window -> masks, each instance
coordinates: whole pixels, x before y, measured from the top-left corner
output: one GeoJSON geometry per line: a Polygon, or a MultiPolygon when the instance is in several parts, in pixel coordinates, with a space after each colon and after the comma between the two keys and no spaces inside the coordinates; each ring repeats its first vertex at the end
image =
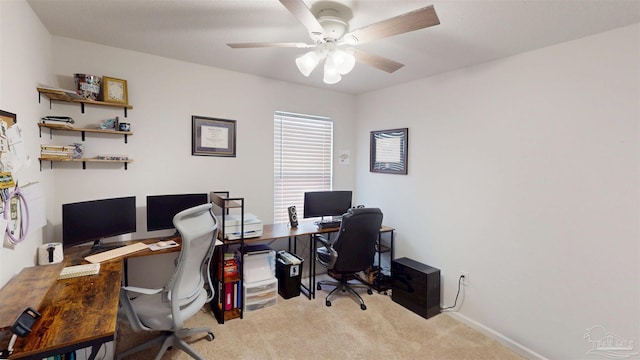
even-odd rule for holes
{"type": "Polygon", "coordinates": [[[274,223],[281,223],[288,222],[288,215],[287,208],[292,205],[296,207],[298,215],[301,219],[303,212],[304,192],[332,190],[333,138],[333,124],[330,118],[282,112],[277,111],[274,115],[274,223]]]}

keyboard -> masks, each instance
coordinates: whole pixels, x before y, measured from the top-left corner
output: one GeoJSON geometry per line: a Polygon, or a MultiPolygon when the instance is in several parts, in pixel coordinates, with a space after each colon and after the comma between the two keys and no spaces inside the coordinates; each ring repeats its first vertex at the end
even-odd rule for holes
{"type": "Polygon", "coordinates": [[[318,222],[317,225],[319,229],[339,228],[341,224],[341,221],[339,220],[335,220],[337,221],[328,221],[318,222]]]}
{"type": "Polygon", "coordinates": [[[85,257],[85,261],[86,260],[92,263],[98,263],[127,255],[138,251],[143,250],[148,248],[147,244],[140,242],[128,245],[117,248],[93,255],[85,257]]]}
{"type": "Polygon", "coordinates": [[[65,267],[61,272],[58,279],[65,279],[72,278],[89,275],[94,275],[99,273],[100,267],[100,263],[92,264],[85,264],[65,267]]]}

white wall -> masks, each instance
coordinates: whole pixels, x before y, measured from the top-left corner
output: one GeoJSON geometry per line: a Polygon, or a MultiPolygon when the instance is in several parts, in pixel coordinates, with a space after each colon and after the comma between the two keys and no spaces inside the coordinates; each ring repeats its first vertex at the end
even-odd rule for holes
{"type": "Polygon", "coordinates": [[[622,338],[634,341],[636,351],[640,350],[639,148],[640,94],[640,25],[636,25],[360,96],[358,100],[358,153],[356,186],[361,200],[384,209],[385,223],[397,227],[397,257],[409,257],[443,270],[443,306],[453,304],[460,269],[470,273],[460,313],[464,319],[547,357],[558,359],[582,359],[593,345],[583,338],[588,328],[599,325],[622,338]],[[409,127],[408,176],[369,173],[366,159],[369,146],[368,131],[409,127]]]}
{"type": "MultiPolygon", "coordinates": [[[[12,175],[23,185],[34,182],[39,182],[47,193],[52,193],[52,182],[38,171],[39,144],[37,140],[38,129],[35,125],[46,105],[38,104],[36,88],[39,84],[50,83],[53,77],[51,71],[52,56],[50,36],[26,2],[20,1],[0,1],[0,109],[16,114],[18,123],[23,131],[25,147],[32,161],[32,165],[12,175]]],[[[16,246],[7,245],[4,241],[4,232],[0,238],[0,288],[24,267],[36,265],[36,248],[43,243],[42,231],[32,228],[23,242],[16,246]]],[[[46,206],[52,206],[47,201],[46,206]]]]}
{"type": "MultiPolygon", "coordinates": [[[[355,102],[353,96],[299,86],[237,73],[65,38],[54,37],[54,72],[59,81],[59,86],[72,87],[72,74],[77,72],[126,79],[129,87],[129,101],[133,106],[126,121],[131,123],[133,134],[126,145],[121,140],[92,138],[85,141],[85,150],[89,157],[101,152],[129,154],[134,161],[125,172],[121,166],[99,167],[89,163],[86,170],[78,170],[79,164],[55,164],[53,170],[45,170],[48,176],[54,177],[57,191],[53,200],[55,204],[113,196],[136,195],[139,208],[145,206],[145,195],[229,190],[232,196],[244,196],[246,209],[270,224],[273,218],[273,154],[273,112],[280,110],[328,116],[334,120],[336,149],[352,147],[354,139],[355,102]],[[237,158],[191,156],[191,115],[237,120],[237,158]]],[[[92,107],[82,115],[78,107],[55,104],[53,113],[70,115],[77,121],[76,125],[97,124],[100,120],[119,115],[122,121],[124,112],[92,107]]],[[[335,166],[335,182],[338,187],[353,188],[354,166],[335,166]]],[[[139,211],[138,232],[135,237],[146,236],[145,213],[139,211]]],[[[54,136],[53,143],[78,142],[78,136],[54,136]]],[[[53,224],[60,224],[60,213],[50,214],[53,224]]]]}

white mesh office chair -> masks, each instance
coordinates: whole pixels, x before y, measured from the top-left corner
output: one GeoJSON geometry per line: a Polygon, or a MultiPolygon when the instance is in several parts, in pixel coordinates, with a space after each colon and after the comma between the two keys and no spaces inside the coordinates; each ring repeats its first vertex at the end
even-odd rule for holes
{"type": "Polygon", "coordinates": [[[194,315],[208,302],[214,297],[209,271],[209,265],[216,243],[219,222],[211,211],[211,204],[204,204],[182,211],[174,216],[173,222],[182,239],[182,245],[174,273],[166,285],[161,289],[148,289],[136,287],[121,287],[120,302],[133,331],[162,331],[161,336],[116,355],[120,359],[161,343],[161,348],[154,359],[159,360],[169,347],[173,346],[182,350],[195,359],[204,359],[182,339],[198,333],[207,333],[207,340],[212,341],[214,336],[210,328],[184,329],[184,321],[194,315]]]}

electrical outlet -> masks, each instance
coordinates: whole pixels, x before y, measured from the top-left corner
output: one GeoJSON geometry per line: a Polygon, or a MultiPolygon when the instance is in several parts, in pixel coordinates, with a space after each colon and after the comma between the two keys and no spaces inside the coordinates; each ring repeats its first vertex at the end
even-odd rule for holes
{"type": "Polygon", "coordinates": [[[469,277],[468,272],[460,270],[458,275],[458,279],[460,279],[460,277],[464,277],[460,280],[459,280],[461,285],[466,286],[469,284],[469,277]]]}

